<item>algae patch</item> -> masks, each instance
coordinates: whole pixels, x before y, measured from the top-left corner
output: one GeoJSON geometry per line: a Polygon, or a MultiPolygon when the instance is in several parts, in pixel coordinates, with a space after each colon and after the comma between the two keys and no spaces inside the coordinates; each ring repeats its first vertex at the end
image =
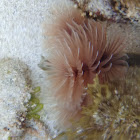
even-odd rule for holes
{"type": "Polygon", "coordinates": [[[41,103],[40,102],[38,98],[37,99],[36,94],[40,92],[40,87],[37,87],[33,89],[33,92],[31,92],[31,100],[30,98],[27,108],[28,108],[27,115],[28,120],[29,119],[33,118],[36,119],[40,119],[40,115],[36,114],[39,112],[43,109],[43,104],[41,103]]]}
{"type": "Polygon", "coordinates": [[[72,128],[69,129],[65,132],[64,132],[54,139],[66,138],[69,140],[73,139],[76,140],[89,140],[93,139],[100,140],[119,140],[117,139],[124,140],[129,140],[133,139],[137,140],[140,139],[140,105],[140,78],[139,80],[140,74],[140,69],[137,67],[133,68],[129,68],[129,70],[125,79],[117,81],[112,82],[111,84],[101,85],[99,83],[97,77],[94,81],[94,84],[88,86],[88,90],[87,91],[92,100],[92,104],[89,105],[84,107],[82,111],[83,115],[80,120],[76,123],[73,124],[72,128]]]}

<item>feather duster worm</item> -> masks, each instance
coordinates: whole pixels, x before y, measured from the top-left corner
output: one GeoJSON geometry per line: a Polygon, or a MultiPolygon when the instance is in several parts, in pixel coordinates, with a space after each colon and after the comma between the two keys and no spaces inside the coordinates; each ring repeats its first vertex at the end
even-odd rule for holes
{"type": "Polygon", "coordinates": [[[52,26],[46,25],[46,35],[50,37],[49,48],[46,44],[45,48],[51,50],[49,55],[46,61],[44,62],[48,76],[48,79],[51,83],[50,87],[51,87],[52,96],[54,96],[57,100],[59,107],[74,113],[76,111],[81,109],[81,105],[83,105],[84,98],[85,88],[89,84],[93,83],[93,80],[98,73],[101,84],[106,81],[110,81],[118,77],[122,77],[126,71],[127,66],[127,62],[123,59],[125,55],[123,52],[124,47],[123,42],[124,38],[123,38],[118,35],[110,35],[107,40],[106,33],[106,27],[100,23],[93,20],[82,17],[80,12],[73,8],[71,10],[63,11],[63,14],[56,13],[58,14],[55,20],[51,25],[52,26]]]}

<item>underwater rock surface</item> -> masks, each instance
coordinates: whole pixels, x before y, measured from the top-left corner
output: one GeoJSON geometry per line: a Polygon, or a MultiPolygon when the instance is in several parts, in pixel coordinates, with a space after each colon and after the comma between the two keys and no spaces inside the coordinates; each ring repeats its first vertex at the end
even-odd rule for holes
{"type": "Polygon", "coordinates": [[[129,22],[139,24],[140,22],[140,4],[139,0],[70,0],[73,1],[76,5],[74,6],[79,8],[83,11],[83,15],[85,15],[91,17],[95,19],[105,20],[109,20],[119,22],[126,22],[131,21],[129,22]]]}
{"type": "Polygon", "coordinates": [[[12,59],[8,58],[10,59],[4,59],[0,60],[0,121],[0,134],[5,133],[9,134],[11,136],[17,136],[21,135],[24,130],[24,126],[26,115],[27,108],[25,106],[29,100],[30,98],[30,90],[28,86],[29,79],[28,78],[29,74],[29,70],[28,67],[24,63],[17,59],[12,59]]]}

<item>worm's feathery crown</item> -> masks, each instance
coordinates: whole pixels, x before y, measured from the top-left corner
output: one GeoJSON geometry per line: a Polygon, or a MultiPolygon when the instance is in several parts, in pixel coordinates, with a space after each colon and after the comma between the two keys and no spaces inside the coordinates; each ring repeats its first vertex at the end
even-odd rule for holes
{"type": "Polygon", "coordinates": [[[123,52],[124,47],[123,44],[123,39],[117,35],[113,35],[106,38],[106,29],[103,25],[98,22],[81,17],[78,12],[76,13],[74,9],[71,13],[69,12],[65,15],[59,15],[59,19],[52,26],[52,28],[48,29],[47,35],[52,36],[51,42],[52,52],[46,62],[47,68],[47,72],[50,80],[52,84],[52,89],[54,93],[58,99],[61,103],[63,101],[62,105],[69,107],[69,109],[74,110],[81,107],[82,100],[82,96],[84,92],[84,87],[93,82],[93,80],[98,73],[99,79],[101,83],[112,80],[118,77],[122,77],[126,71],[127,62],[122,58],[126,55],[123,52]]]}

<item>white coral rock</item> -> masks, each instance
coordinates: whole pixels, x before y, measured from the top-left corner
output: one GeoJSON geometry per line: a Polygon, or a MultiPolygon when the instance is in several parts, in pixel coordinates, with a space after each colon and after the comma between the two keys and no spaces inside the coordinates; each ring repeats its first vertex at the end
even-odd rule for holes
{"type": "MultiPolygon", "coordinates": [[[[4,59],[0,60],[0,131],[8,137],[8,135],[11,136],[20,136],[22,133],[24,129],[23,127],[27,111],[26,105],[30,98],[30,91],[28,85],[30,81],[29,82],[28,76],[29,72],[28,68],[24,63],[17,59],[4,59]]],[[[5,140],[4,136],[2,136],[0,134],[0,137],[2,137],[3,140],[5,140]]]]}

